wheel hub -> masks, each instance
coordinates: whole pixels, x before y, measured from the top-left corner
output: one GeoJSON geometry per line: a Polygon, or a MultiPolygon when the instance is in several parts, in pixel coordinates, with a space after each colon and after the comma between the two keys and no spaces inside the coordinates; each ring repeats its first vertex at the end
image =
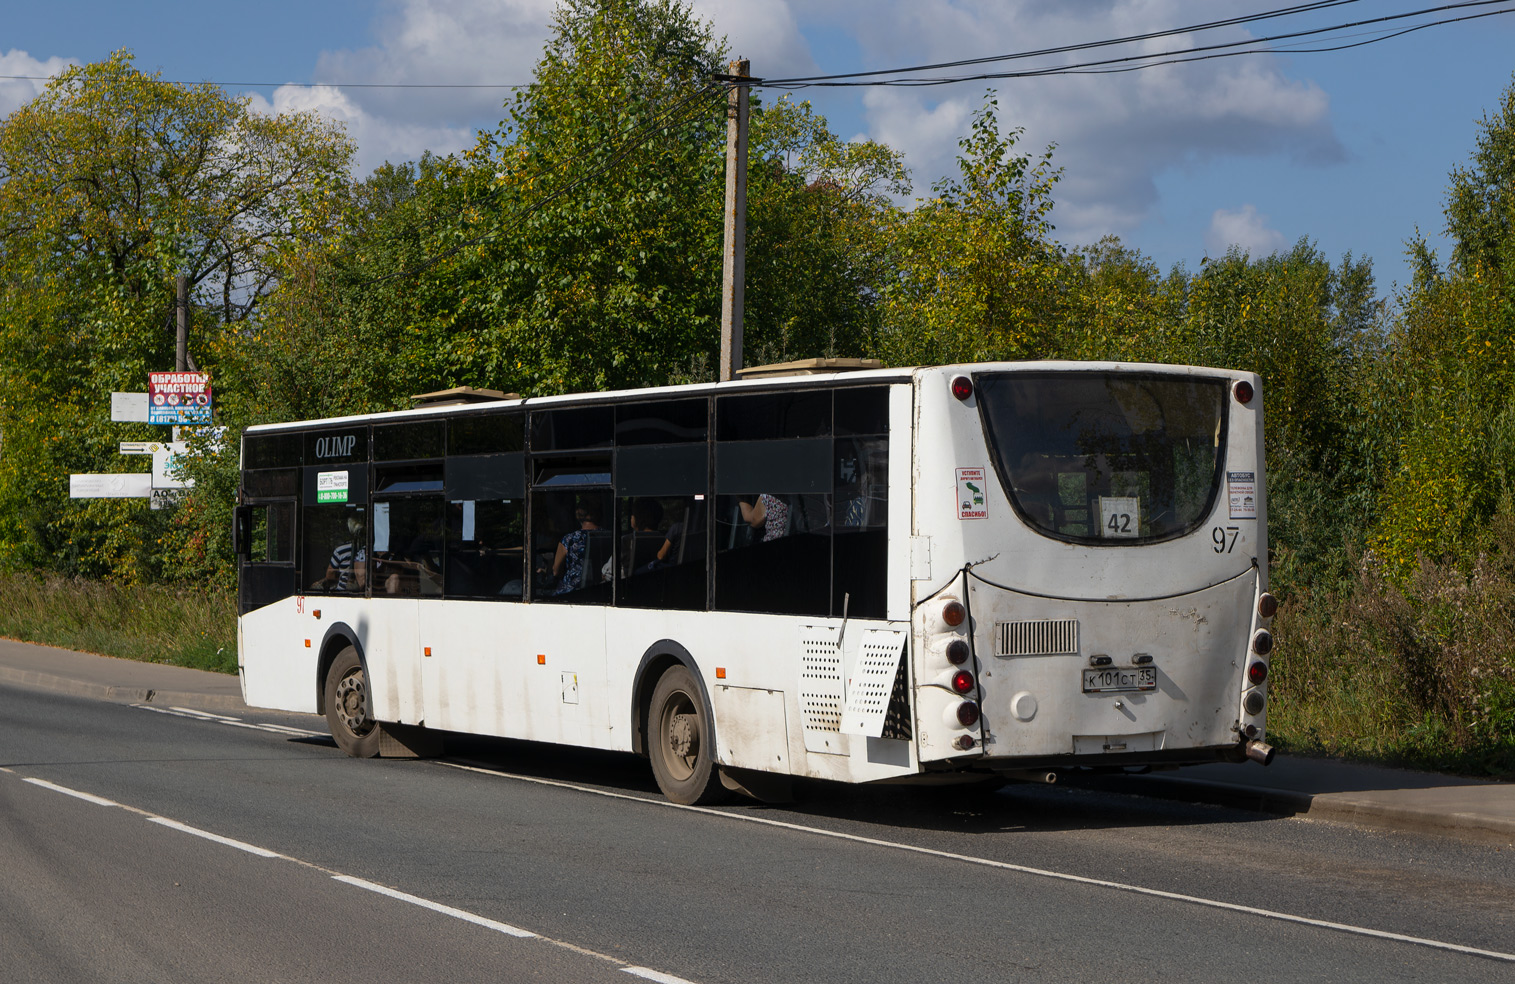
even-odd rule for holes
{"type": "Polygon", "coordinates": [[[698,733],[694,714],[675,714],[670,721],[668,731],[669,744],[674,754],[682,758],[692,758],[698,755],[698,733]]]}
{"type": "Polygon", "coordinates": [[[364,678],[360,672],[345,677],[338,686],[336,695],[338,712],[347,728],[355,733],[361,733],[369,719],[366,704],[366,690],[364,678]]]}

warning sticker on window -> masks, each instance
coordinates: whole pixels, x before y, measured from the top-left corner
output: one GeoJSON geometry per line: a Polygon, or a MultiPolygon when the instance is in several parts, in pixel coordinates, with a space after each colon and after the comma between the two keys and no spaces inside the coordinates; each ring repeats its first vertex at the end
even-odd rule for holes
{"type": "Polygon", "coordinates": [[[1256,519],[1258,514],[1257,509],[1257,490],[1255,472],[1227,472],[1227,481],[1230,519],[1256,519]]]}
{"type": "Polygon", "coordinates": [[[985,489],[987,488],[986,469],[982,467],[956,469],[956,485],[960,520],[987,518],[986,497],[985,489]]]}

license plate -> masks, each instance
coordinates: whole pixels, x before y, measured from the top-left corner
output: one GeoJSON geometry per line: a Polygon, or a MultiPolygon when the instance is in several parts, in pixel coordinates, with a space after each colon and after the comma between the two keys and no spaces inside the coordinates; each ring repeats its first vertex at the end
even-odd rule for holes
{"type": "Polygon", "coordinates": [[[1155,690],[1157,683],[1157,672],[1155,667],[1149,666],[1140,667],[1111,667],[1083,669],[1082,691],[1086,693],[1135,692],[1155,690]]]}

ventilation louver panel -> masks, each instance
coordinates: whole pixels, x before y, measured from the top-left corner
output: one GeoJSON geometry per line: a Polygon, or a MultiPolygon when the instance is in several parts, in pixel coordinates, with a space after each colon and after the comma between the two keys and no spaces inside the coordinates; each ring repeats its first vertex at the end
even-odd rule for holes
{"type": "Polygon", "coordinates": [[[1058,620],[1031,620],[996,623],[996,655],[1001,657],[1063,655],[1076,655],[1079,651],[1079,622],[1075,619],[1058,620]]]}

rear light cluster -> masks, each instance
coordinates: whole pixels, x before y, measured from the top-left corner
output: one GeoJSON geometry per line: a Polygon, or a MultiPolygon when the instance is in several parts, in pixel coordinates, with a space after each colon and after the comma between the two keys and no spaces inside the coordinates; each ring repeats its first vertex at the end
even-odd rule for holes
{"type": "MultiPolygon", "coordinates": [[[[948,598],[938,609],[940,627],[952,636],[940,650],[935,645],[928,648],[942,654],[951,669],[950,676],[936,678],[939,683],[944,681],[947,689],[962,699],[946,710],[946,721],[968,729],[976,728],[980,724],[981,710],[976,698],[977,682],[969,637],[971,626],[966,606],[958,600],[948,598]]],[[[977,746],[977,739],[972,734],[961,734],[951,741],[951,747],[961,751],[971,750],[977,746]]],[[[959,398],[964,399],[971,394],[971,381],[966,377],[958,377],[954,382],[954,395],[958,395],[957,383],[961,382],[968,388],[959,398]]]]}
{"type": "MultiPolygon", "coordinates": [[[[1254,717],[1262,714],[1267,704],[1265,686],[1269,672],[1267,657],[1272,653],[1275,642],[1273,635],[1269,628],[1261,627],[1256,630],[1251,638],[1249,660],[1246,668],[1245,693],[1243,700],[1243,709],[1246,714],[1254,717]]],[[[1278,607],[1277,597],[1265,591],[1257,598],[1256,611],[1259,620],[1269,620],[1276,614],[1278,607]]],[[[1243,730],[1248,737],[1255,737],[1259,730],[1256,723],[1247,723],[1243,730]]]]}

